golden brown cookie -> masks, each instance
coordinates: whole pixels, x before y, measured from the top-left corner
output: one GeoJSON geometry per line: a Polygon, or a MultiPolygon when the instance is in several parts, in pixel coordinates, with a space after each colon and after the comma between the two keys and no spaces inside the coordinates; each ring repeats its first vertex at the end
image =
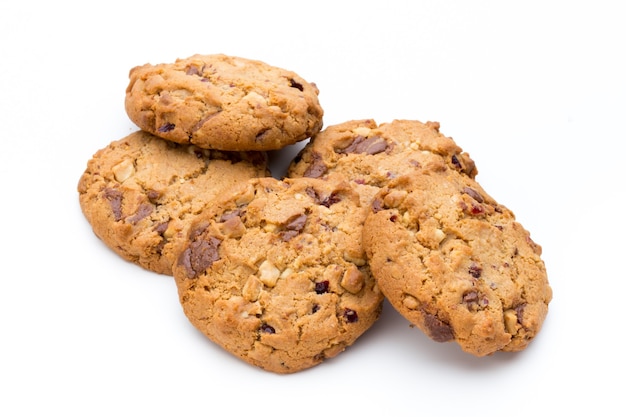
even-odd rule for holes
{"type": "Polygon", "coordinates": [[[141,128],[153,134],[178,143],[193,144],[202,148],[239,151],[258,150],[275,150],[308,138],[322,128],[323,110],[318,99],[319,90],[315,84],[308,82],[294,72],[272,66],[260,61],[218,54],[212,55],[195,55],[172,63],[148,64],[131,69],[129,76],[130,80],[126,92],[125,106],[129,118],[141,128]]]}
{"type": "Polygon", "coordinates": [[[348,183],[304,178],[280,180],[273,178],[253,179],[245,186],[231,192],[222,202],[211,207],[190,228],[188,239],[182,244],[174,271],[181,304],[186,315],[192,324],[212,341],[248,363],[275,373],[292,373],[309,368],[337,355],[355,342],[379,318],[383,297],[370,273],[361,242],[361,235],[366,208],[360,206],[359,195],[348,183]]]}
{"type": "Polygon", "coordinates": [[[176,257],[173,251],[176,242],[183,237],[190,222],[219,196],[239,183],[255,177],[270,175],[267,166],[267,155],[262,152],[228,152],[205,150],[192,145],[181,145],[161,139],[143,131],[138,131],[97,151],[89,162],[78,184],[79,199],[82,210],[97,236],[108,246],[124,258],[154,272],[171,275],[171,267],[176,257]]]}
{"type": "Polygon", "coordinates": [[[474,161],[452,139],[441,134],[439,130],[439,123],[433,122],[422,123],[416,120],[396,120],[378,125],[373,119],[349,121],[328,127],[312,138],[294,159],[288,168],[288,177],[305,177],[320,178],[340,174],[348,178],[358,185],[359,191],[364,195],[364,204],[369,204],[375,193],[393,179],[410,172],[425,169],[435,171],[451,169],[461,172],[473,179],[477,173],[474,161]]]}
{"type": "Polygon", "coordinates": [[[440,342],[456,341],[463,350],[477,356],[485,356],[497,351],[521,351],[538,334],[547,314],[552,295],[544,263],[541,259],[541,247],[532,241],[529,233],[516,221],[512,212],[489,196],[479,184],[467,176],[450,169],[438,172],[422,171],[398,178],[382,189],[374,199],[364,227],[363,240],[371,269],[382,291],[390,302],[403,316],[433,339],[440,342]]]}

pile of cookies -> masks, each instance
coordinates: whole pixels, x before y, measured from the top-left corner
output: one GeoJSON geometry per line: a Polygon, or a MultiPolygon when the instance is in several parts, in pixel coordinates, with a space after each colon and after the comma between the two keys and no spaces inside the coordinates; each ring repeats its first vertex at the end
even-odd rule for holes
{"type": "Polygon", "coordinates": [[[121,257],[153,272],[174,276],[184,314],[197,329],[221,347],[251,364],[271,372],[286,374],[310,368],[344,351],[377,321],[385,299],[415,326],[437,342],[456,341],[463,351],[479,356],[523,350],[538,333],[547,314],[552,295],[540,249],[508,208],[496,202],[476,181],[477,169],[472,159],[452,139],[440,133],[438,123],[402,119],[379,125],[372,120],[354,120],[322,129],[323,110],[319,102],[317,86],[289,71],[258,61],[221,55],[195,55],[172,63],[139,66],[131,69],[125,104],[128,116],[141,129],[95,153],[78,183],[80,207],[98,237],[121,257]],[[269,169],[268,152],[309,139],[290,164],[284,178],[274,178],[269,169]]]}

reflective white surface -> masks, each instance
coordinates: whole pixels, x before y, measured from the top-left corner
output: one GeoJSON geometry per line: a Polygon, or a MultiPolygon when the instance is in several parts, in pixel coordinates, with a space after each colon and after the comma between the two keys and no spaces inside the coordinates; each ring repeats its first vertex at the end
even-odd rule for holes
{"type": "MultiPolygon", "coordinates": [[[[440,2],[418,1],[307,2],[131,2],[99,4],[60,2],[5,2],[0,5],[0,88],[2,260],[5,268],[0,281],[0,416],[37,415],[213,415],[242,412],[265,416],[322,415],[521,415],[570,414],[615,415],[621,411],[622,381],[626,369],[620,338],[626,277],[623,266],[626,229],[623,212],[626,97],[623,14],[618,2],[440,2]],[[78,206],[77,182],[93,152],[137,129],[125,115],[123,104],[128,72],[136,64],[168,62],[197,53],[218,52],[261,60],[294,71],[318,85],[327,126],[352,119],[373,118],[380,123],[399,118],[440,121],[442,133],[452,137],[477,162],[479,183],[499,202],[509,207],[541,247],[555,296],[542,332],[525,352],[474,359],[454,344],[435,344],[413,328],[387,304],[379,322],[343,354],[311,370],[283,377],[254,368],[227,354],[195,331],[183,315],[172,278],[152,274],[119,259],[93,235],[78,206]]],[[[277,177],[297,147],[273,154],[277,177]]]]}

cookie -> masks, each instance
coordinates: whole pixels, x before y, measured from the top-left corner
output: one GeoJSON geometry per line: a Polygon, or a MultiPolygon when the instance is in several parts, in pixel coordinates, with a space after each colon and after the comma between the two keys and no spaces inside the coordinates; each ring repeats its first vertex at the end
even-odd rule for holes
{"type": "Polygon", "coordinates": [[[374,194],[396,177],[418,170],[426,169],[434,171],[453,169],[473,178],[478,174],[474,161],[452,139],[441,134],[439,123],[435,122],[422,123],[416,120],[397,120],[379,125],[372,119],[349,121],[328,127],[312,138],[288,166],[287,176],[321,178],[338,173],[349,178],[359,186],[360,191],[364,197],[364,204],[369,205],[374,194]]]}
{"type": "Polygon", "coordinates": [[[191,323],[208,338],[243,361],[267,371],[282,374],[292,373],[309,368],[337,355],[355,342],[380,316],[383,297],[370,273],[361,242],[361,233],[367,207],[361,207],[359,194],[346,182],[303,178],[279,180],[274,178],[260,178],[249,181],[195,221],[179,251],[179,257],[173,269],[183,311],[191,323]]]}
{"type": "Polygon", "coordinates": [[[260,151],[275,150],[308,138],[319,131],[322,126],[323,111],[318,98],[319,90],[315,84],[308,82],[294,72],[272,66],[260,61],[218,54],[212,55],[195,55],[185,59],[178,59],[174,63],[148,64],[131,69],[129,76],[130,80],[126,90],[125,107],[129,118],[142,129],[160,137],[182,144],[193,144],[202,148],[237,151],[255,150],[260,151]]]}
{"type": "Polygon", "coordinates": [[[414,325],[438,342],[456,341],[463,350],[477,356],[485,356],[497,351],[519,351],[525,349],[539,332],[547,314],[552,295],[544,263],[541,258],[542,249],[516,220],[512,211],[497,202],[473,179],[450,169],[438,172],[422,171],[398,178],[382,189],[374,199],[364,227],[363,242],[371,269],[383,293],[394,307],[414,325]]]}
{"type": "Polygon", "coordinates": [[[79,181],[78,188],[81,209],[98,237],[108,246],[125,259],[157,273],[172,275],[171,267],[176,257],[173,251],[176,242],[183,237],[190,222],[214,199],[239,183],[255,177],[269,175],[267,156],[264,152],[226,152],[201,149],[192,145],[181,145],[161,139],[143,131],[137,131],[122,139],[113,142],[93,155],[79,181]]]}

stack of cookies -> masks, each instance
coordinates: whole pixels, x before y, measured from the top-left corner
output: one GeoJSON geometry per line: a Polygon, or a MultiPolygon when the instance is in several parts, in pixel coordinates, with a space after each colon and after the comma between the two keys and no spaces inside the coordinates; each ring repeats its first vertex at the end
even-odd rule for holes
{"type": "Polygon", "coordinates": [[[456,341],[465,352],[481,357],[497,351],[522,351],[537,334],[547,314],[552,295],[539,247],[509,209],[497,203],[475,180],[477,170],[473,161],[452,139],[439,133],[439,124],[400,119],[379,126],[372,120],[354,120],[322,129],[323,110],[318,99],[319,88],[292,72],[258,61],[223,55],[197,55],[171,63],[132,68],[125,101],[127,114],[140,130],[95,152],[78,184],[80,206],[96,235],[118,255],[152,272],[174,276],[182,309],[191,323],[211,340],[243,360],[268,371],[283,374],[305,370],[344,351],[375,323],[380,315],[384,298],[416,327],[438,342],[456,341]],[[309,139],[281,179],[271,177],[267,152],[309,139]]]}

